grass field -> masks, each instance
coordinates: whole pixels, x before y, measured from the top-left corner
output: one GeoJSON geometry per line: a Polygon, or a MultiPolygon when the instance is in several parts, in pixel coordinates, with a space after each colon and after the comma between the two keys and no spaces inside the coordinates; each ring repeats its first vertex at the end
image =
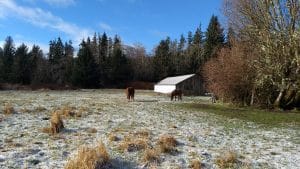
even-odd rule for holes
{"type": "Polygon", "coordinates": [[[219,104],[215,105],[210,104],[207,97],[184,97],[182,101],[171,102],[169,96],[157,94],[151,91],[137,90],[134,102],[127,102],[124,90],[89,90],[57,91],[45,90],[43,91],[0,91],[0,149],[0,168],[74,168],[74,166],[84,166],[88,160],[92,166],[93,162],[104,168],[130,169],[147,168],[200,168],[300,168],[299,113],[267,112],[261,110],[224,106],[219,104]],[[59,133],[51,134],[51,122],[59,122],[59,133]],[[61,118],[52,115],[54,110],[61,118]]]}
{"type": "Polygon", "coordinates": [[[300,111],[293,111],[267,110],[257,109],[246,107],[241,108],[241,107],[230,106],[221,104],[210,104],[207,102],[203,101],[199,103],[183,103],[181,106],[185,108],[189,108],[192,109],[209,113],[212,113],[226,117],[231,119],[235,118],[246,121],[254,122],[258,124],[264,125],[266,127],[290,127],[294,126],[295,127],[299,127],[300,125],[300,111]]]}

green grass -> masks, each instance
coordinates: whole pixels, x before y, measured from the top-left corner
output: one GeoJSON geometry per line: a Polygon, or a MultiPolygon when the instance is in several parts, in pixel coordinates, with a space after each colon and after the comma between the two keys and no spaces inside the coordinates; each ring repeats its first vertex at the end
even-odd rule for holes
{"type": "Polygon", "coordinates": [[[212,113],[226,117],[232,119],[240,119],[245,121],[254,122],[258,124],[261,124],[267,127],[278,127],[291,126],[300,127],[300,112],[298,111],[287,112],[283,111],[271,111],[265,110],[246,107],[240,108],[242,107],[235,107],[231,105],[212,104],[206,103],[184,103],[179,105],[181,106],[181,107],[195,110],[208,113],[212,113]]]}

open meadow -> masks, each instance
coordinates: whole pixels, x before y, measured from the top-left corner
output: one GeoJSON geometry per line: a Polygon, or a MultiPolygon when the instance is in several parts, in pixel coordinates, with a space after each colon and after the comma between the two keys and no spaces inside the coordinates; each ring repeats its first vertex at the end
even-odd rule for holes
{"type": "MultiPolygon", "coordinates": [[[[41,91],[0,91],[0,168],[69,168],[73,165],[82,164],[78,161],[91,160],[94,156],[83,155],[97,148],[96,157],[103,159],[98,164],[103,168],[129,169],[134,168],[159,168],[163,169],[196,168],[300,168],[300,131],[299,121],[291,122],[287,124],[269,125],[232,117],[224,116],[220,113],[211,113],[220,110],[212,108],[207,110],[192,105],[200,104],[209,105],[209,97],[194,97],[184,96],[182,101],[171,101],[167,95],[160,95],[151,91],[136,90],[135,102],[128,102],[125,95],[124,90],[85,90],[63,91],[39,90],[41,91]],[[58,134],[51,134],[50,129],[51,113],[56,110],[60,113],[64,128],[58,134]]],[[[300,114],[296,112],[295,119],[299,118],[300,114]]]]}

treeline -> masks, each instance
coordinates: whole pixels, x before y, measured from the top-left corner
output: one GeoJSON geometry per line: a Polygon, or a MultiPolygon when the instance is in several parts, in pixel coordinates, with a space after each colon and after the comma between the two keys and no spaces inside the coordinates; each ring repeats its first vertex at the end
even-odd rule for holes
{"type": "Polygon", "coordinates": [[[108,37],[105,33],[101,34],[96,34],[92,37],[88,37],[81,42],[76,56],[74,56],[74,48],[71,41],[63,42],[61,38],[54,39],[49,42],[49,52],[44,54],[40,47],[35,45],[30,50],[24,43],[16,48],[11,37],[7,37],[3,48],[0,47],[0,83],[13,83],[29,85],[34,84],[72,85],[84,88],[115,87],[124,87],[127,82],[136,81],[156,82],[168,76],[179,75],[193,73],[200,73],[202,67],[207,60],[217,54],[218,49],[222,47],[225,43],[223,29],[216,16],[212,16],[206,32],[202,32],[200,25],[194,32],[189,31],[187,37],[182,36],[178,39],[173,40],[168,37],[160,41],[155,49],[153,54],[148,55],[142,45],[129,46],[122,44],[120,37],[116,36],[114,38],[108,37]]]}
{"type": "Polygon", "coordinates": [[[228,34],[230,45],[223,48],[219,51],[217,57],[210,60],[204,67],[204,75],[206,79],[208,90],[214,92],[218,97],[224,101],[238,104],[262,106],[270,108],[278,107],[284,109],[289,109],[300,108],[300,14],[300,1],[292,0],[286,0],[282,1],[274,0],[265,1],[257,0],[224,0],[224,10],[229,22],[230,30],[228,34]]]}
{"type": "Polygon", "coordinates": [[[81,42],[77,56],[74,56],[74,48],[71,41],[65,43],[59,38],[49,41],[49,52],[46,56],[42,51],[39,46],[34,45],[30,51],[27,46],[23,44],[15,48],[12,37],[7,37],[3,49],[0,47],[0,81],[6,83],[15,83],[28,85],[31,84],[45,84],[68,85],[73,85],[84,88],[94,88],[107,86],[115,84],[120,84],[132,79],[132,74],[130,69],[129,60],[124,54],[120,39],[117,35],[114,39],[109,38],[105,33],[96,37],[96,33],[92,39],[89,37],[81,42]]]}

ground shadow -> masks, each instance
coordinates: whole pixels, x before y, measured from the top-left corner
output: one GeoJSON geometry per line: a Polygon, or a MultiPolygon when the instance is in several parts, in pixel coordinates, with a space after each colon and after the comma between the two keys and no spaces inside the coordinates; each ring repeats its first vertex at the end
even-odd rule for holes
{"type": "Polygon", "coordinates": [[[115,159],[111,159],[111,165],[113,166],[110,166],[114,169],[136,169],[138,168],[138,164],[134,162],[123,160],[125,159],[119,158],[113,158],[115,159]]]}
{"type": "Polygon", "coordinates": [[[135,102],[158,102],[158,100],[135,100],[135,102]]]}

